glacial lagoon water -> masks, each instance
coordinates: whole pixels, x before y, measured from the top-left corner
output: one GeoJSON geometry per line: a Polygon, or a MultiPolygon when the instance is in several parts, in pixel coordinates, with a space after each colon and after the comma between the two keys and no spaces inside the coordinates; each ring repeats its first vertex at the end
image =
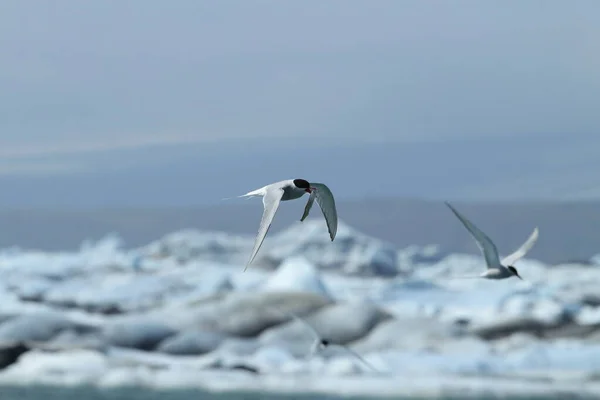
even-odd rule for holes
{"type": "MultiPolygon", "coordinates": [[[[222,393],[216,394],[198,390],[151,390],[136,388],[104,389],[99,389],[91,387],[65,388],[34,386],[32,387],[0,387],[0,399],[5,400],[343,400],[373,400],[373,397],[342,397],[329,395],[303,394],[286,395],[249,392],[222,393]]],[[[568,400],[574,397],[559,395],[554,396],[526,397],[499,397],[495,396],[483,397],[469,397],[469,399],[488,400],[497,400],[501,399],[510,400],[568,400]]],[[[413,397],[387,397],[387,399],[406,400],[420,400],[423,398],[413,397]]],[[[465,397],[437,397],[436,400],[465,400],[465,397]]],[[[576,397],[582,400],[586,397],[576,397]]]]}

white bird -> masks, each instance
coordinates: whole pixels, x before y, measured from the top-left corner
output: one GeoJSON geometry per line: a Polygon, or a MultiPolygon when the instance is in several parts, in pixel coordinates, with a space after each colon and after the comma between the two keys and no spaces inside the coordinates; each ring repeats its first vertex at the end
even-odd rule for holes
{"type": "Polygon", "coordinates": [[[338,348],[342,349],[357,359],[366,366],[376,372],[380,372],[379,371],[358,354],[349,348],[340,344],[334,344],[329,340],[321,337],[319,333],[306,321],[297,315],[291,312],[284,312],[276,308],[270,307],[281,314],[286,314],[299,322],[306,327],[308,331],[312,334],[314,340],[307,358],[310,358],[327,348],[338,348]]]}
{"type": "Polygon", "coordinates": [[[446,202],[446,204],[471,234],[475,240],[486,261],[487,271],[477,276],[473,276],[473,278],[504,279],[514,276],[521,278],[513,264],[526,255],[536,242],[538,238],[539,232],[537,226],[532,233],[522,246],[514,252],[501,260],[497,248],[491,239],[464,216],[457,211],[453,206],[446,202]]]}
{"type": "Polygon", "coordinates": [[[238,197],[243,197],[262,196],[264,209],[258,232],[251,255],[243,271],[251,264],[259,250],[269,229],[281,201],[295,200],[301,197],[306,193],[311,194],[305,208],[301,221],[307,217],[315,199],[319,205],[325,218],[331,240],[334,240],[337,230],[337,214],[335,202],[333,195],[329,188],[325,184],[319,183],[309,182],[303,179],[290,179],[271,184],[245,194],[238,197]]]}

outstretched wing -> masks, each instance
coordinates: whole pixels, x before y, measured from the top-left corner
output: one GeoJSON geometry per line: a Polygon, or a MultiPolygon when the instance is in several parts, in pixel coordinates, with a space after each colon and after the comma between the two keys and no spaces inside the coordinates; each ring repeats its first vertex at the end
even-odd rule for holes
{"type": "Polygon", "coordinates": [[[376,368],[366,361],[364,358],[354,351],[347,347],[342,345],[331,345],[333,346],[341,348],[356,358],[365,365],[372,370],[376,372],[379,372],[376,368]]]}
{"type": "Polygon", "coordinates": [[[317,342],[321,342],[321,338],[317,331],[306,321],[302,318],[293,313],[289,312],[289,316],[290,314],[294,319],[298,321],[306,327],[311,333],[313,337],[317,342]]]}
{"type": "Polygon", "coordinates": [[[276,307],[270,306],[268,308],[273,310],[282,315],[286,315],[293,318],[306,327],[311,334],[313,338],[313,342],[308,353],[305,358],[308,359],[312,358],[314,355],[318,353],[321,340],[320,336],[316,330],[307,322],[294,313],[290,311],[283,311],[276,307]]]}
{"type": "Polygon", "coordinates": [[[319,353],[321,342],[320,344],[320,340],[315,340],[312,344],[308,354],[303,358],[307,359],[311,359],[312,358],[319,353]]]}
{"type": "Polygon", "coordinates": [[[310,184],[312,191],[305,208],[301,221],[302,221],[308,216],[315,199],[319,205],[325,218],[331,240],[333,241],[336,235],[337,231],[338,220],[336,206],[334,197],[330,189],[325,184],[319,183],[311,183],[310,184]]]}
{"type": "Polygon", "coordinates": [[[306,321],[305,320],[294,313],[290,311],[284,311],[276,307],[272,306],[268,306],[268,308],[273,310],[280,314],[281,315],[286,315],[296,320],[307,328],[311,333],[311,334],[316,341],[320,342],[321,338],[317,331],[306,321]]]}
{"type": "Polygon", "coordinates": [[[258,232],[250,258],[245,267],[244,272],[254,259],[259,250],[270,227],[273,219],[276,213],[284,193],[283,188],[271,188],[264,193],[263,200],[264,209],[258,232]]]}
{"type": "Polygon", "coordinates": [[[315,356],[319,351],[320,345],[322,340],[319,334],[307,321],[302,318],[291,312],[288,312],[294,319],[298,321],[306,327],[313,337],[313,342],[309,351],[305,358],[309,359],[315,356]]]}
{"type": "Polygon", "coordinates": [[[490,238],[451,205],[447,201],[445,203],[462,223],[469,232],[471,233],[484,257],[488,268],[498,267],[501,266],[497,248],[490,238]]]}
{"type": "Polygon", "coordinates": [[[312,191],[305,206],[304,212],[300,220],[302,222],[309,214],[310,210],[312,207],[314,203],[314,201],[316,197],[316,190],[314,191],[312,191]]]}
{"type": "Polygon", "coordinates": [[[521,247],[511,254],[502,259],[502,264],[506,266],[512,266],[516,262],[526,255],[537,241],[539,235],[539,231],[537,226],[529,237],[521,247]]]}

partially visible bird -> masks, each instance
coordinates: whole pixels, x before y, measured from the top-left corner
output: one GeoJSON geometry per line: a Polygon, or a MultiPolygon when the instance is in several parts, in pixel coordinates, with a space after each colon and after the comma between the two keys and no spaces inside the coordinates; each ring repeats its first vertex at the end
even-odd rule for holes
{"type": "Polygon", "coordinates": [[[308,322],[294,313],[288,311],[284,312],[276,308],[269,307],[281,314],[286,314],[299,322],[306,327],[313,337],[314,340],[312,344],[307,358],[311,358],[315,355],[327,348],[339,348],[345,351],[354,357],[364,365],[376,372],[380,372],[357,353],[346,346],[339,344],[332,343],[329,339],[323,338],[321,336],[308,322]]]}

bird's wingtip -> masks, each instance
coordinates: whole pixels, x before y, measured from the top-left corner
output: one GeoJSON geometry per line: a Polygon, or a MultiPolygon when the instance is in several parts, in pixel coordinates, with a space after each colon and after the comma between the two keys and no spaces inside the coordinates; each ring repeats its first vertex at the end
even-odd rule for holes
{"type": "Polygon", "coordinates": [[[337,226],[335,230],[330,230],[328,231],[330,236],[331,241],[333,241],[335,238],[337,234],[337,226]]]}

